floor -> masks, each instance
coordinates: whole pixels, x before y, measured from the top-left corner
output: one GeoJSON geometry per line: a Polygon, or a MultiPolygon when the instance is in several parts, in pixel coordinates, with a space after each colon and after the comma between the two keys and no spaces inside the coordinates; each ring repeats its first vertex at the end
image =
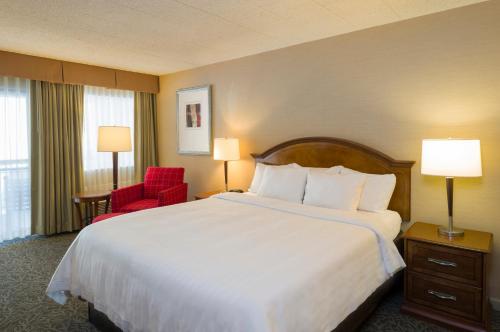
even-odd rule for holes
{"type": "MultiPolygon", "coordinates": [[[[12,332],[25,331],[97,331],[87,320],[87,310],[86,303],[76,299],[72,299],[64,306],[58,305],[46,297],[44,292],[50,279],[60,260],[76,235],[71,233],[49,237],[32,237],[27,240],[10,241],[0,244],[0,331],[12,332]]],[[[399,313],[399,307],[402,301],[402,291],[396,291],[389,295],[362,328],[363,332],[378,331],[424,331],[428,332],[447,331],[436,326],[399,313]]],[[[500,312],[493,312],[493,331],[500,332],[500,312]]]]}

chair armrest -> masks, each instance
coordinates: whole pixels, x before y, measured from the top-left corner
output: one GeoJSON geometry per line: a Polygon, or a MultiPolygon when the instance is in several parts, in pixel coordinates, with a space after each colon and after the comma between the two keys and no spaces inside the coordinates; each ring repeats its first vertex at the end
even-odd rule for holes
{"type": "Polygon", "coordinates": [[[182,184],[174,186],[165,190],[159,192],[158,197],[158,206],[164,206],[176,204],[183,203],[187,201],[187,195],[188,187],[187,183],[182,183],[182,184]]]}
{"type": "Polygon", "coordinates": [[[114,190],[113,190],[111,195],[112,211],[114,213],[120,212],[121,208],[125,205],[143,198],[144,186],[143,182],[138,184],[129,186],[114,190]]]}

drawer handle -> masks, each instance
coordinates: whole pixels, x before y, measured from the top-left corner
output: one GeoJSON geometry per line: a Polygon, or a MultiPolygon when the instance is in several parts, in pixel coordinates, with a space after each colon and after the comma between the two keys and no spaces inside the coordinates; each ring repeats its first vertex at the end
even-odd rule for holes
{"type": "Polygon", "coordinates": [[[437,291],[432,290],[428,290],[427,293],[432,295],[438,298],[446,300],[456,301],[456,296],[455,296],[448,294],[437,291]]]}
{"type": "Polygon", "coordinates": [[[443,266],[456,267],[457,267],[457,263],[444,260],[437,259],[429,257],[428,259],[427,257],[427,261],[430,262],[443,266]]]}

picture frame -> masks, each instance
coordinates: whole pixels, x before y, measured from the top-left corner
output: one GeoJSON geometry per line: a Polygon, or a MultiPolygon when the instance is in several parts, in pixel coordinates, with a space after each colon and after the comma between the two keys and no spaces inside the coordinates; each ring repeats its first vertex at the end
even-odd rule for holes
{"type": "Polygon", "coordinates": [[[177,133],[177,153],[191,155],[210,155],[212,151],[211,101],[211,85],[198,86],[180,89],[176,91],[177,133]]]}

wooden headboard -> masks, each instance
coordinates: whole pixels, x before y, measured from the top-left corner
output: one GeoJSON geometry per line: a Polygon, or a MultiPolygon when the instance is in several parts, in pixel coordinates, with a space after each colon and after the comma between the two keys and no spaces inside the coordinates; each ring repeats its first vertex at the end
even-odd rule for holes
{"type": "Polygon", "coordinates": [[[340,165],[365,173],[380,174],[393,173],[396,177],[396,187],[388,208],[399,213],[404,221],[409,221],[411,214],[411,171],[414,161],[402,161],[396,160],[374,149],[355,142],[337,138],[323,137],[308,137],[291,140],[280,144],[269,149],[261,154],[251,154],[256,162],[274,165],[282,165],[292,163],[296,163],[302,166],[309,167],[329,167],[340,165]]]}

